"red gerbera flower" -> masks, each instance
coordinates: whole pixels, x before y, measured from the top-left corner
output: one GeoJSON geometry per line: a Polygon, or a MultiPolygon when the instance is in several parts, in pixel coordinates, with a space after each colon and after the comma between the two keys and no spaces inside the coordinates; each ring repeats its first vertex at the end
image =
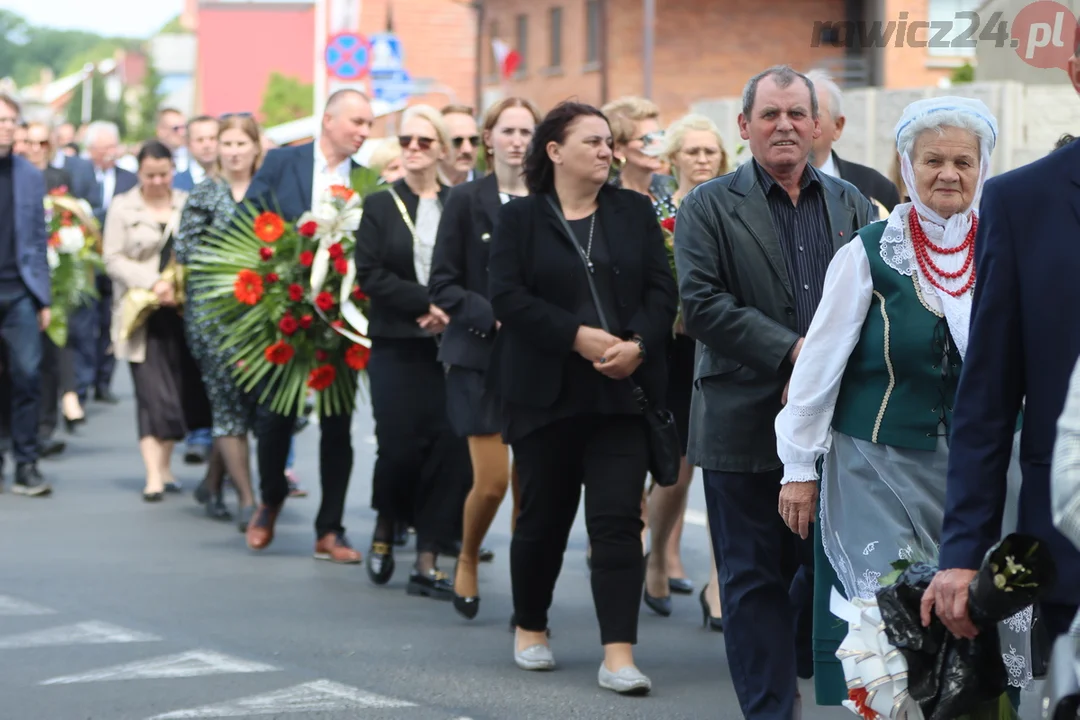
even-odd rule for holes
{"type": "Polygon", "coordinates": [[[860,715],[867,720],[875,720],[879,717],[878,713],[866,705],[866,702],[869,698],[869,693],[865,688],[849,689],[849,698],[855,705],[860,715]]]}
{"type": "Polygon", "coordinates": [[[273,258],[274,252],[272,248],[266,247],[262,247],[259,252],[260,258],[264,261],[268,261],[273,258]]]}
{"type": "Polygon", "coordinates": [[[351,369],[359,371],[366,368],[370,355],[370,349],[360,344],[353,344],[347,350],[345,354],[345,362],[351,369]]]}
{"type": "Polygon", "coordinates": [[[321,391],[326,389],[331,386],[335,379],[336,375],[336,369],[331,365],[322,365],[311,371],[307,385],[315,391],[321,391]]]}
{"type": "Polygon", "coordinates": [[[301,328],[306,329],[310,328],[313,321],[313,316],[309,314],[305,314],[300,317],[299,322],[301,328]]]}
{"type": "Polygon", "coordinates": [[[261,240],[268,243],[276,242],[282,235],[284,231],[284,221],[280,216],[272,212],[267,211],[262,213],[255,219],[254,226],[254,234],[261,240]]]}
{"type": "Polygon", "coordinates": [[[308,238],[313,237],[318,227],[317,223],[314,221],[307,221],[299,226],[298,229],[299,234],[308,238]]]}
{"type": "Polygon", "coordinates": [[[264,354],[265,359],[272,364],[279,365],[283,365],[289,362],[293,358],[295,351],[291,345],[282,340],[279,340],[265,349],[264,354]]]}
{"type": "Polygon", "coordinates": [[[355,301],[360,302],[367,299],[366,295],[359,286],[358,286],[353,289],[352,293],[352,297],[355,301]]]}
{"type": "Polygon", "coordinates": [[[265,281],[271,284],[275,283],[279,280],[279,276],[275,273],[271,272],[265,276],[265,281]]]}
{"type": "Polygon", "coordinates": [[[335,243],[328,248],[328,253],[330,258],[335,260],[343,256],[344,252],[341,243],[335,243]]]}
{"type": "Polygon", "coordinates": [[[298,302],[302,300],[304,296],[304,291],[302,286],[296,283],[291,283],[288,289],[289,299],[294,302],[298,302]]]}
{"type": "Polygon", "coordinates": [[[251,270],[246,269],[239,272],[234,283],[234,294],[238,301],[244,304],[253,305],[257,304],[263,295],[263,284],[262,277],[257,273],[251,270]]]}
{"type": "Polygon", "coordinates": [[[664,219],[661,223],[662,228],[670,232],[674,232],[676,220],[677,219],[673,216],[664,219]]]}
{"type": "Polygon", "coordinates": [[[342,256],[334,260],[334,268],[337,273],[344,275],[348,272],[348,262],[342,256]]]}
{"type": "Polygon", "coordinates": [[[352,189],[347,186],[341,185],[334,185],[329,188],[333,198],[348,201],[355,193],[352,189]]]}
{"type": "Polygon", "coordinates": [[[300,253],[299,260],[300,264],[304,267],[309,267],[312,265],[314,257],[313,253],[306,250],[300,253]]]}
{"type": "Polygon", "coordinates": [[[315,300],[316,307],[325,312],[329,311],[335,305],[333,296],[328,291],[322,291],[317,296],[315,300]]]}
{"type": "Polygon", "coordinates": [[[299,328],[299,323],[292,315],[286,314],[279,322],[279,329],[287,336],[293,335],[299,328]]]}

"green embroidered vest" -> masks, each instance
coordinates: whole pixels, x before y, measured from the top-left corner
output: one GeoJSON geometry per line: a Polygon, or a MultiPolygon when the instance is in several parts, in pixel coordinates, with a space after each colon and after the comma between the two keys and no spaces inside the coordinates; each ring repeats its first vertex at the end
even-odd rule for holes
{"type": "Polygon", "coordinates": [[[865,247],[873,283],[873,298],[858,341],[848,361],[833,417],[833,428],[850,436],[872,442],[909,449],[935,450],[942,429],[951,427],[952,407],[962,363],[943,314],[933,311],[924,299],[917,277],[902,275],[887,265],[881,256],[879,243],[887,222],[879,221],[857,231],[865,247]]]}

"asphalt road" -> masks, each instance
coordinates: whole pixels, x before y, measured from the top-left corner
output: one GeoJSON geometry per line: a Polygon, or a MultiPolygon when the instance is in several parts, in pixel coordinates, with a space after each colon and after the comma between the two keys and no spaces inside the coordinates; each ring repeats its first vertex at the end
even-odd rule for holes
{"type": "MultiPolygon", "coordinates": [[[[55,491],[47,500],[0,494],[0,720],[163,720],[167,718],[271,717],[283,720],[505,720],[591,718],[741,718],[724,655],[723,635],[703,630],[696,596],[676,596],[673,616],[662,619],[643,607],[636,661],[655,683],[651,696],[627,699],[596,687],[601,652],[584,557],[586,538],[581,517],[575,527],[551,615],[552,645],[560,668],[550,673],[524,673],[513,664],[509,572],[509,507],[503,508],[486,543],[497,559],[481,571],[482,614],[472,622],[459,618],[448,603],[406,596],[404,587],[412,550],[398,551],[399,569],[388,587],[372,587],[361,566],[338,566],[313,560],[313,520],[317,505],[317,427],[299,434],[297,471],[312,496],[287,502],[272,547],[258,555],[249,552],[234,524],[209,521],[190,496],[203,468],[183,466],[178,452],[175,466],[185,491],[155,506],[142,503],[143,470],[137,448],[128,371],[121,365],[115,386],[123,401],[117,407],[90,406],[89,422],[61,456],[41,463],[55,491]]],[[[366,553],[375,516],[368,506],[375,447],[369,413],[363,406],[355,416],[353,435],[357,452],[346,522],[353,545],[366,553]]],[[[684,562],[697,586],[707,580],[709,557],[700,484],[694,485],[684,538],[684,562]]],[[[843,709],[805,707],[804,719],[854,717],[843,709]]],[[[803,684],[803,697],[813,698],[811,685],[803,684]]]]}

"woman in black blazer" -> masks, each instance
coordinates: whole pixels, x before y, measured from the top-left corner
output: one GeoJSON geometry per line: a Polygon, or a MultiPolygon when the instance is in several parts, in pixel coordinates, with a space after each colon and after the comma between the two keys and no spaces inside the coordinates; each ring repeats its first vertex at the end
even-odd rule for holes
{"type": "Polygon", "coordinates": [[[439,549],[456,544],[463,496],[471,474],[466,440],[455,436],[447,420],[444,372],[437,358],[438,339],[449,319],[445,313],[429,302],[427,285],[438,225],[449,190],[438,181],[437,164],[449,151],[449,134],[438,111],[428,106],[413,106],[404,113],[401,141],[406,177],[367,198],[356,240],[356,267],[358,283],[370,299],[368,334],[372,341],[368,369],[378,451],[374,469],[372,507],[379,513],[366,568],[370,579],[379,586],[389,581],[394,571],[393,544],[395,522],[409,522],[417,529],[417,560],[407,584],[407,593],[450,601],[453,589],[448,577],[435,566],[439,549]]]}
{"type": "MultiPolygon", "coordinates": [[[[528,100],[511,97],[492,105],[485,118],[483,136],[487,165],[494,173],[453,189],[440,224],[429,287],[431,302],[451,316],[440,346],[439,359],[446,365],[447,409],[454,432],[468,440],[474,482],[464,505],[462,543],[454,578],[454,608],[466,618],[475,618],[479,607],[477,576],[480,546],[508,489],[512,474],[508,447],[499,435],[501,419],[497,395],[485,389],[485,375],[497,328],[488,295],[488,253],[500,207],[511,199],[528,195],[522,170],[526,151],[540,114],[528,100]]],[[[514,512],[516,516],[518,491],[514,472],[514,512]]]]}
{"type": "Polygon", "coordinates": [[[606,185],[612,159],[612,134],[606,118],[595,107],[566,102],[551,111],[538,127],[525,166],[530,196],[504,205],[490,253],[490,296],[496,319],[501,325],[490,370],[503,400],[503,435],[512,447],[521,481],[521,504],[510,553],[516,628],[515,662],[525,670],[546,670],[555,666],[546,635],[548,610],[584,484],[586,521],[592,548],[592,587],[605,657],[597,676],[601,687],[623,693],[648,693],[652,682],[635,667],[633,655],[644,576],[640,503],[648,467],[648,432],[626,379],[632,375],[655,405],[663,405],[667,374],[665,355],[676,311],[676,289],[664,248],[663,237],[648,197],[606,185]],[[603,330],[586,275],[590,272],[612,333],[603,330]]]}

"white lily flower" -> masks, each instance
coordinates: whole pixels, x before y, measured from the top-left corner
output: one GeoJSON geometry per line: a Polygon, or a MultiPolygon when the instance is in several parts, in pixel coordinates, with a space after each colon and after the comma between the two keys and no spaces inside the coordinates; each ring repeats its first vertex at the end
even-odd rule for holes
{"type": "Polygon", "coordinates": [[[64,254],[73,254],[79,252],[85,247],[86,241],[85,235],[81,227],[75,226],[67,226],[58,229],[59,243],[57,251],[64,254]]]}

